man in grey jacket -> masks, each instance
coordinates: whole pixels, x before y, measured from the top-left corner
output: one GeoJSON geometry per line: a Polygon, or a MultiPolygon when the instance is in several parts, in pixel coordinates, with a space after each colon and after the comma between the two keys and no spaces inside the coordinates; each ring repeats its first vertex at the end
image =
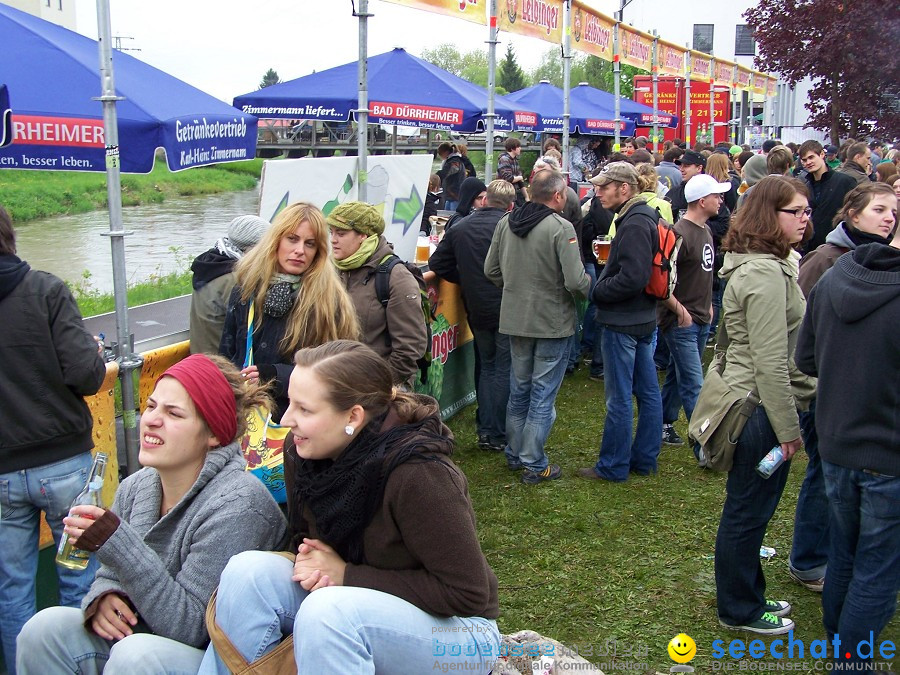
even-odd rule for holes
{"type": "Polygon", "coordinates": [[[573,294],[586,295],[591,284],[580,258],[578,243],[573,225],[559,215],[566,202],[566,179],[560,172],[542,171],[534,176],[531,187],[531,201],[500,220],[494,233],[484,266],[485,275],[502,289],[499,332],[510,336],[512,375],[506,423],[507,438],[506,457],[510,470],[524,469],[521,478],[524,483],[533,484],[561,477],[560,466],[550,463],[543,449],[556,417],[554,403],[565,372],[569,338],[575,332],[576,310],[573,294]]]}

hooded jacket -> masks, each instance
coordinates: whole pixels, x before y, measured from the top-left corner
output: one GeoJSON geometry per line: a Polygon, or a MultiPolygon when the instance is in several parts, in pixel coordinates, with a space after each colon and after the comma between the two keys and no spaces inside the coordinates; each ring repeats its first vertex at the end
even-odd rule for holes
{"type": "Polygon", "coordinates": [[[83,325],[81,316],[73,296],[62,281],[49,273],[33,270],[15,255],[0,255],[0,322],[4,327],[0,334],[0,472],[7,473],[54,463],[88,451],[93,447],[92,433],[93,419],[84,398],[98,392],[107,371],[93,338],[83,325]]]}
{"type": "Polygon", "coordinates": [[[804,296],[808,298],[811,290],[825,272],[830,269],[839,257],[845,253],[867,243],[880,243],[889,246],[891,237],[883,238],[873,234],[866,233],[848,226],[843,221],[827,235],[826,242],[801,259],[798,281],[804,296]]]}
{"type": "Polygon", "coordinates": [[[864,244],[839,259],[811,291],[807,312],[800,330],[795,359],[802,371],[819,378],[816,416],[820,455],[824,460],[850,469],[867,470],[892,476],[900,476],[900,336],[896,328],[900,315],[900,250],[880,244],[864,244]]]}
{"type": "Polygon", "coordinates": [[[486,187],[483,181],[474,177],[469,177],[464,180],[460,189],[459,196],[459,201],[455,213],[448,222],[446,226],[445,231],[449,229],[453,225],[463,218],[471,214],[473,210],[473,203],[476,197],[481,193],[486,191],[486,187]]]}
{"type": "Polygon", "coordinates": [[[576,311],[573,293],[585,297],[591,284],[581,261],[577,238],[573,225],[545,205],[530,202],[499,219],[484,265],[484,273],[493,283],[503,289],[501,305],[499,332],[509,335],[537,338],[569,338],[575,331],[576,311]]]}
{"type": "Polygon", "coordinates": [[[193,273],[192,286],[193,287],[190,311],[190,353],[216,353],[221,341],[229,299],[235,284],[235,279],[232,273],[236,260],[219,252],[215,247],[196,257],[191,267],[193,273]]]}
{"type": "Polygon", "coordinates": [[[766,253],[739,253],[727,252],[720,276],[728,281],[722,301],[722,319],[725,323],[729,339],[723,378],[737,395],[753,390],[760,398],[770,423],[780,444],[801,438],[797,410],[806,408],[815,394],[815,380],[799,372],[793,360],[798,331],[805,309],[805,302],[797,281],[798,269],[792,255],[785,259],[766,253]]]}

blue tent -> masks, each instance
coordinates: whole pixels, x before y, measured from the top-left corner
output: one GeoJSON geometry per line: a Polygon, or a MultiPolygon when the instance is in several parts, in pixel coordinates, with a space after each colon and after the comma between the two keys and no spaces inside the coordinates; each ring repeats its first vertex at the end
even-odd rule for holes
{"type": "MultiPolygon", "coordinates": [[[[571,89],[571,101],[579,101],[613,110],[615,105],[615,95],[611,93],[592,87],[586,84],[581,84],[571,89]]],[[[620,97],[620,115],[622,119],[631,121],[638,127],[647,127],[653,125],[653,108],[624,97],[620,97]]],[[[663,111],[659,111],[658,125],[664,128],[676,128],[678,124],[678,117],[663,111]]]]}
{"type": "MultiPolygon", "coordinates": [[[[101,102],[91,99],[101,94],[97,41],[0,3],[0,83],[7,85],[14,106],[12,115],[13,143],[0,150],[0,168],[104,171],[107,165],[101,102]]],[[[122,172],[148,173],[153,167],[155,149],[164,147],[170,171],[254,157],[257,134],[256,119],[207,94],[122,52],[114,52],[116,92],[125,99],[117,102],[120,166],[122,172]]]]}
{"type": "Polygon", "coordinates": [[[6,146],[12,142],[12,128],[11,111],[9,101],[7,85],[0,84],[0,147],[6,146]]]}
{"type": "MultiPolygon", "coordinates": [[[[460,132],[475,132],[483,129],[488,97],[487,90],[410,54],[400,47],[389,52],[370,57],[368,63],[369,123],[410,126],[460,132]]],[[[235,97],[233,105],[245,113],[264,118],[308,119],[336,122],[350,122],[358,105],[358,80],[357,61],[235,97]]],[[[498,130],[531,129],[540,122],[530,109],[520,111],[516,105],[496,95],[494,128],[498,130]]]]}

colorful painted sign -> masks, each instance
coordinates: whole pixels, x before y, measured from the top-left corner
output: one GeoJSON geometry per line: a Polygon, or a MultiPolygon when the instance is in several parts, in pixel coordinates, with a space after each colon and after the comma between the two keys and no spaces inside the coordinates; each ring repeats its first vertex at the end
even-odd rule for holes
{"type": "Polygon", "coordinates": [[[652,63],[653,36],[621,24],[619,28],[619,53],[621,62],[647,71],[651,71],[652,63]]]}
{"type": "Polygon", "coordinates": [[[754,94],[765,94],[767,90],[767,85],[768,77],[762,73],[754,71],[752,75],[751,89],[754,94]]]}
{"type": "Polygon", "coordinates": [[[563,0],[498,0],[498,30],[534,37],[556,44],[561,44],[563,17],[563,0]]]}
{"type": "Polygon", "coordinates": [[[721,86],[726,86],[731,87],[733,82],[733,77],[734,63],[728,61],[716,59],[714,73],[715,84],[721,86]]]}
{"type": "Polygon", "coordinates": [[[574,0],[572,12],[572,48],[596,56],[608,62],[613,62],[613,32],[615,21],[611,18],[594,10],[579,0],[574,0]]]}
{"type": "Polygon", "coordinates": [[[658,54],[657,59],[659,74],[666,75],[683,76],[684,72],[684,68],[685,48],[676,45],[659,39],[658,46],[658,54]]]}
{"type": "Polygon", "coordinates": [[[737,69],[736,88],[743,90],[749,90],[751,86],[752,71],[749,69],[742,66],[738,66],[737,69]]]}
{"type": "Polygon", "coordinates": [[[692,80],[696,80],[708,83],[712,73],[711,58],[708,54],[691,50],[690,55],[691,66],[690,69],[690,76],[692,80]]]}
{"type": "Polygon", "coordinates": [[[384,0],[387,2],[404,5],[419,9],[462,19],[483,25],[487,23],[486,18],[486,7],[490,0],[384,0]]]}

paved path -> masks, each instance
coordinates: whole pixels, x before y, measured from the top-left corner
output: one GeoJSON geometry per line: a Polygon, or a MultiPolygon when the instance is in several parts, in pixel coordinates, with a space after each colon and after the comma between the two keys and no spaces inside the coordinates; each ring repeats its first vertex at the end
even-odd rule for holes
{"type": "MultiPolygon", "coordinates": [[[[136,353],[144,352],[159,347],[189,339],[189,316],[191,295],[185,295],[174,298],[131,308],[128,311],[130,331],[134,336],[136,353]]],[[[84,319],[84,324],[93,335],[104,333],[107,345],[116,340],[116,329],[115,312],[84,319]]]]}

